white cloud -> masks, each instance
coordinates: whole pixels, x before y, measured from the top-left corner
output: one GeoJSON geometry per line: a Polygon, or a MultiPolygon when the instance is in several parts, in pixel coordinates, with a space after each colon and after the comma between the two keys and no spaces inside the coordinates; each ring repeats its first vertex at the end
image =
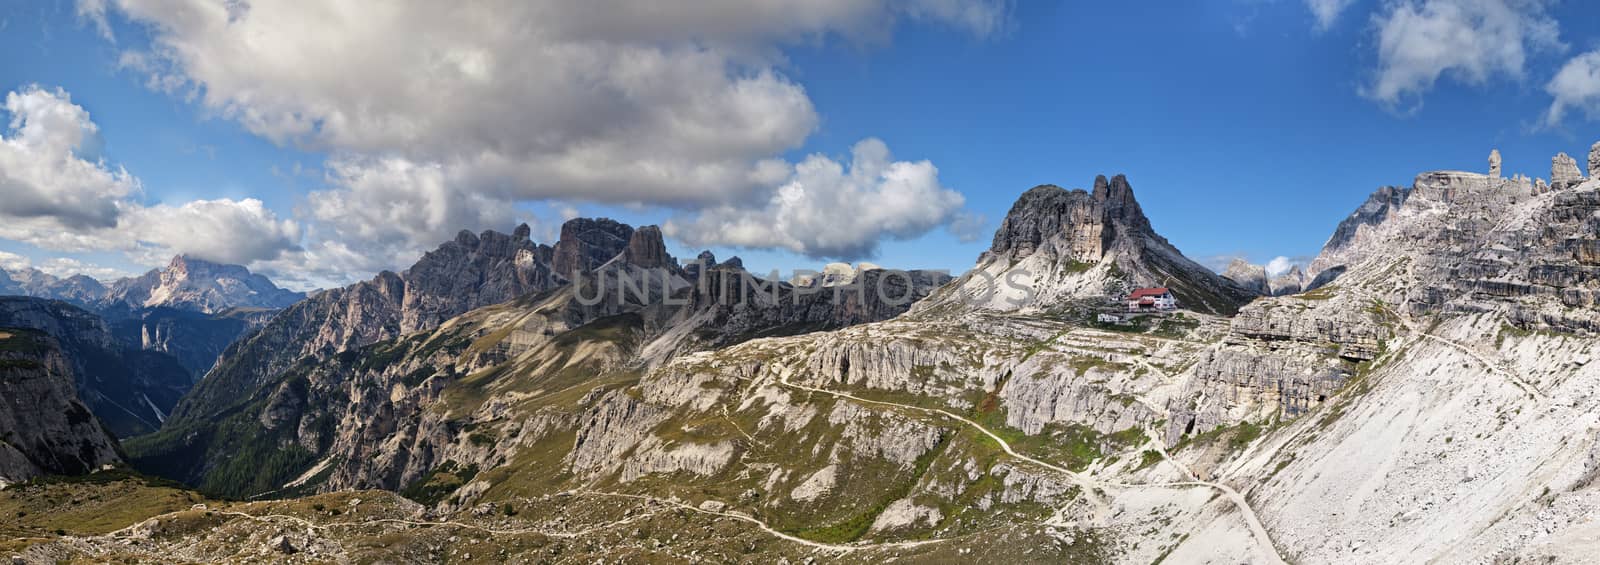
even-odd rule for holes
{"type": "Polygon", "coordinates": [[[35,267],[40,271],[59,278],[66,278],[76,275],[85,275],[103,282],[131,276],[135,274],[124,270],[87,262],[68,257],[55,257],[47,259],[35,267]]]}
{"type": "Polygon", "coordinates": [[[823,155],[812,155],[793,167],[786,182],[774,189],[766,203],[755,206],[726,205],[707,209],[694,218],[666,222],[663,232],[694,246],[724,245],[740,247],[779,248],[818,258],[854,259],[872,256],[880,239],[903,239],[918,236],[952,221],[965,202],[961,195],[940,185],[937,169],[929,162],[893,161],[886,145],[878,139],[866,139],[854,145],[848,166],[823,155]]]}
{"type": "Polygon", "coordinates": [[[1268,275],[1275,277],[1288,272],[1296,263],[1288,257],[1284,256],[1279,256],[1272,259],[1265,265],[1265,269],[1268,275]]]}
{"type": "Polygon", "coordinates": [[[4,251],[0,251],[0,270],[11,271],[20,271],[31,267],[31,260],[24,256],[4,251]]]}
{"type": "MultiPolygon", "coordinates": [[[[141,264],[160,264],[174,254],[185,253],[216,261],[247,263],[275,258],[284,251],[295,249],[300,229],[290,221],[281,221],[258,200],[200,200],[177,205],[143,205],[135,199],[141,193],[139,180],[120,168],[115,169],[101,160],[90,161],[80,155],[99,132],[86,110],[72,102],[67,92],[31,86],[6,95],[6,110],[10,115],[9,134],[0,138],[0,237],[62,252],[122,251],[141,264]]],[[[68,259],[52,267],[62,271],[81,264],[68,259]]],[[[86,275],[99,268],[87,265],[86,275]]]]}
{"type": "Polygon", "coordinates": [[[76,13],[79,18],[92,24],[101,37],[108,41],[116,41],[106,16],[106,5],[105,0],[77,0],[76,13]]]}
{"type": "Polygon", "coordinates": [[[1555,99],[1546,114],[1546,124],[1552,126],[1559,125],[1568,110],[1575,109],[1583,111],[1589,120],[1600,120],[1600,50],[1595,50],[1575,57],[1566,63],[1546,86],[1546,91],[1555,99]]]}
{"type": "Polygon", "coordinates": [[[541,200],[700,209],[760,199],[794,167],[775,158],[803,144],[820,120],[804,88],[784,74],[783,45],[837,39],[867,44],[886,41],[898,21],[930,22],[984,38],[1006,30],[1010,0],[715,0],[681,3],[646,0],[495,0],[462,4],[412,0],[352,0],[338,3],[222,2],[207,0],[112,0],[118,12],[153,32],[150,50],[123,53],[121,67],[146,76],[150,87],[184,96],[274,142],[329,152],[329,187],[310,196],[304,209],[307,261],[354,261],[352,267],[397,267],[458,229],[507,228],[514,203],[541,200]]]}
{"type": "Polygon", "coordinates": [[[96,139],[98,129],[83,108],[73,103],[67,93],[59,89],[47,90],[35,85],[5,95],[5,110],[10,116],[7,135],[0,136],[0,216],[11,220],[0,226],[0,235],[46,229],[71,230],[114,226],[119,213],[117,203],[139,191],[138,181],[122,169],[112,170],[102,162],[87,160],[79,154],[96,139]]]}
{"type": "Polygon", "coordinates": [[[1374,17],[1378,38],[1378,68],[1373,81],[1362,89],[1362,94],[1391,107],[1410,105],[1412,110],[1420,106],[1422,96],[1432,88],[1442,76],[1467,84],[1483,84],[1496,77],[1522,78],[1529,54],[1540,51],[1557,51],[1565,48],[1559,39],[1557,22],[1546,14],[1546,0],[1399,0],[1389,3],[1387,12],[1374,17]]]}
{"type": "Polygon", "coordinates": [[[1336,21],[1341,13],[1355,2],[1355,0],[1304,0],[1316,20],[1316,30],[1328,30],[1336,21]]]}
{"type": "Polygon", "coordinates": [[[448,179],[443,167],[416,163],[400,158],[381,159],[343,159],[330,162],[328,181],[334,188],[310,193],[302,213],[313,225],[325,259],[337,259],[336,263],[354,272],[365,273],[407,264],[414,260],[416,250],[430,248],[453,237],[460,230],[480,231],[486,229],[506,230],[515,225],[517,214],[509,197],[466,191],[448,179]]]}
{"type": "Polygon", "coordinates": [[[293,221],[279,219],[258,200],[249,198],[238,201],[226,199],[192,201],[176,206],[161,204],[133,209],[119,227],[141,243],[149,255],[141,263],[160,263],[176,254],[185,254],[216,262],[248,265],[255,262],[275,259],[284,252],[295,250],[300,237],[300,229],[293,221]]]}

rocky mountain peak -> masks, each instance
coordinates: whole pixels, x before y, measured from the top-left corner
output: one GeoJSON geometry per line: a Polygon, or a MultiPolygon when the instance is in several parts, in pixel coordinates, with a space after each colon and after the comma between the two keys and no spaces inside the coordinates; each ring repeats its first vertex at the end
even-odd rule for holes
{"type": "Polygon", "coordinates": [[[1008,309],[1049,307],[1068,299],[1104,298],[1113,287],[1170,286],[1181,301],[1203,311],[1230,312],[1256,294],[1185,257],[1164,238],[1157,234],[1137,201],[1130,183],[1124,175],[1096,176],[1092,190],[1069,190],[1053,185],[1040,185],[1025,192],[1015,203],[997,231],[990,249],[981,255],[975,273],[965,274],[949,292],[938,293],[930,304],[941,304],[958,296],[980,297],[980,308],[1008,309]],[[1031,280],[1030,287],[996,292],[992,280],[1031,280]]]}
{"type": "Polygon", "coordinates": [[[1269,294],[1268,277],[1264,266],[1252,264],[1242,258],[1234,258],[1223,273],[1223,276],[1258,294],[1264,295],[1269,294]]]}
{"type": "Polygon", "coordinates": [[[997,256],[1007,254],[1020,258],[1032,255],[1056,235],[1069,231],[1081,231],[1085,233],[1074,233],[1072,239],[1089,245],[1074,252],[1087,258],[1098,258],[1098,225],[1100,219],[1093,208],[1093,198],[1083,190],[1067,190],[1055,185],[1039,185],[1023,193],[1014,204],[997,230],[988,254],[997,256]],[[1095,237],[1078,237],[1092,230],[1095,237]]]}
{"type": "Polygon", "coordinates": [[[521,240],[531,240],[531,227],[526,223],[520,223],[514,230],[512,235],[514,239],[521,240]]]}
{"type": "Polygon", "coordinates": [[[658,226],[651,225],[642,227],[634,231],[623,254],[624,260],[633,265],[645,268],[653,268],[676,267],[676,261],[667,253],[661,230],[658,226]]]}
{"type": "Polygon", "coordinates": [[[575,218],[563,223],[559,241],[555,244],[552,265],[556,273],[570,277],[573,273],[591,271],[622,253],[630,244],[634,231],[632,227],[608,218],[575,218]]]}
{"type": "Polygon", "coordinates": [[[165,268],[152,270],[138,277],[119,280],[105,292],[104,305],[138,308],[168,307],[207,313],[214,313],[237,307],[284,308],[304,298],[304,294],[280,288],[264,276],[252,273],[243,266],[222,264],[187,255],[180,255],[173,258],[165,268]]]}
{"type": "Polygon", "coordinates": [[[1580,184],[1583,180],[1583,175],[1579,168],[1575,159],[1563,152],[1552,158],[1551,184],[1552,188],[1559,190],[1580,184]]]}

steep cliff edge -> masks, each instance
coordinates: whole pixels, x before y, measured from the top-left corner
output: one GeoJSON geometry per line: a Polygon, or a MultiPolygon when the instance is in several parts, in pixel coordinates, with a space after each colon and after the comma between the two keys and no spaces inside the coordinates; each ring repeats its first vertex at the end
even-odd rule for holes
{"type": "Polygon", "coordinates": [[[116,442],[79,398],[74,387],[74,369],[55,340],[39,330],[9,327],[0,323],[0,487],[46,474],[73,475],[86,473],[121,461],[116,442]]]}
{"type": "Polygon", "coordinates": [[[106,322],[92,313],[63,302],[25,297],[0,297],[0,326],[39,330],[53,338],[73,368],[69,373],[75,380],[76,393],[105,426],[118,437],[128,437],[157,430],[192,384],[192,376],[176,359],[163,353],[130,347],[115,337],[106,322]]]}

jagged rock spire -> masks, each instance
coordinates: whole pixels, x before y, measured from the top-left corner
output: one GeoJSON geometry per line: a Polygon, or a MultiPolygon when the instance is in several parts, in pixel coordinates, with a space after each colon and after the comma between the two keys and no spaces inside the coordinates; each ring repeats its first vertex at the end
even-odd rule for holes
{"type": "Polygon", "coordinates": [[[634,228],[607,218],[575,218],[563,224],[559,241],[555,244],[552,266],[557,274],[570,277],[573,273],[593,270],[623,252],[628,246],[634,234],[634,228]]]}
{"type": "Polygon", "coordinates": [[[651,225],[642,227],[634,231],[624,252],[624,259],[630,264],[645,268],[656,268],[672,266],[676,265],[675,260],[667,253],[664,243],[662,233],[658,226],[651,225]]]}
{"type": "Polygon", "coordinates": [[[1583,178],[1582,172],[1578,168],[1576,160],[1563,152],[1558,154],[1552,159],[1551,186],[1558,190],[1574,186],[1582,182],[1583,178]]]}
{"type": "Polygon", "coordinates": [[[1489,171],[1489,176],[1493,178],[1502,178],[1502,158],[1498,149],[1493,149],[1488,157],[1489,171]]]}
{"type": "Polygon", "coordinates": [[[1597,141],[1591,146],[1588,157],[1588,168],[1587,172],[1590,178],[1600,177],[1600,141],[1597,141]]]}

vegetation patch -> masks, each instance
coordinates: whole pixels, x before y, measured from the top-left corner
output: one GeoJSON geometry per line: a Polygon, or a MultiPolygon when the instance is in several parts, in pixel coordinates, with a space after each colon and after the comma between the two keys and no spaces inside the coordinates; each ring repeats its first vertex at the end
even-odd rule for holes
{"type": "Polygon", "coordinates": [[[475,478],[479,472],[477,464],[462,466],[454,461],[447,460],[401,491],[402,496],[420,503],[431,506],[443,501],[448,496],[475,478]]]}

